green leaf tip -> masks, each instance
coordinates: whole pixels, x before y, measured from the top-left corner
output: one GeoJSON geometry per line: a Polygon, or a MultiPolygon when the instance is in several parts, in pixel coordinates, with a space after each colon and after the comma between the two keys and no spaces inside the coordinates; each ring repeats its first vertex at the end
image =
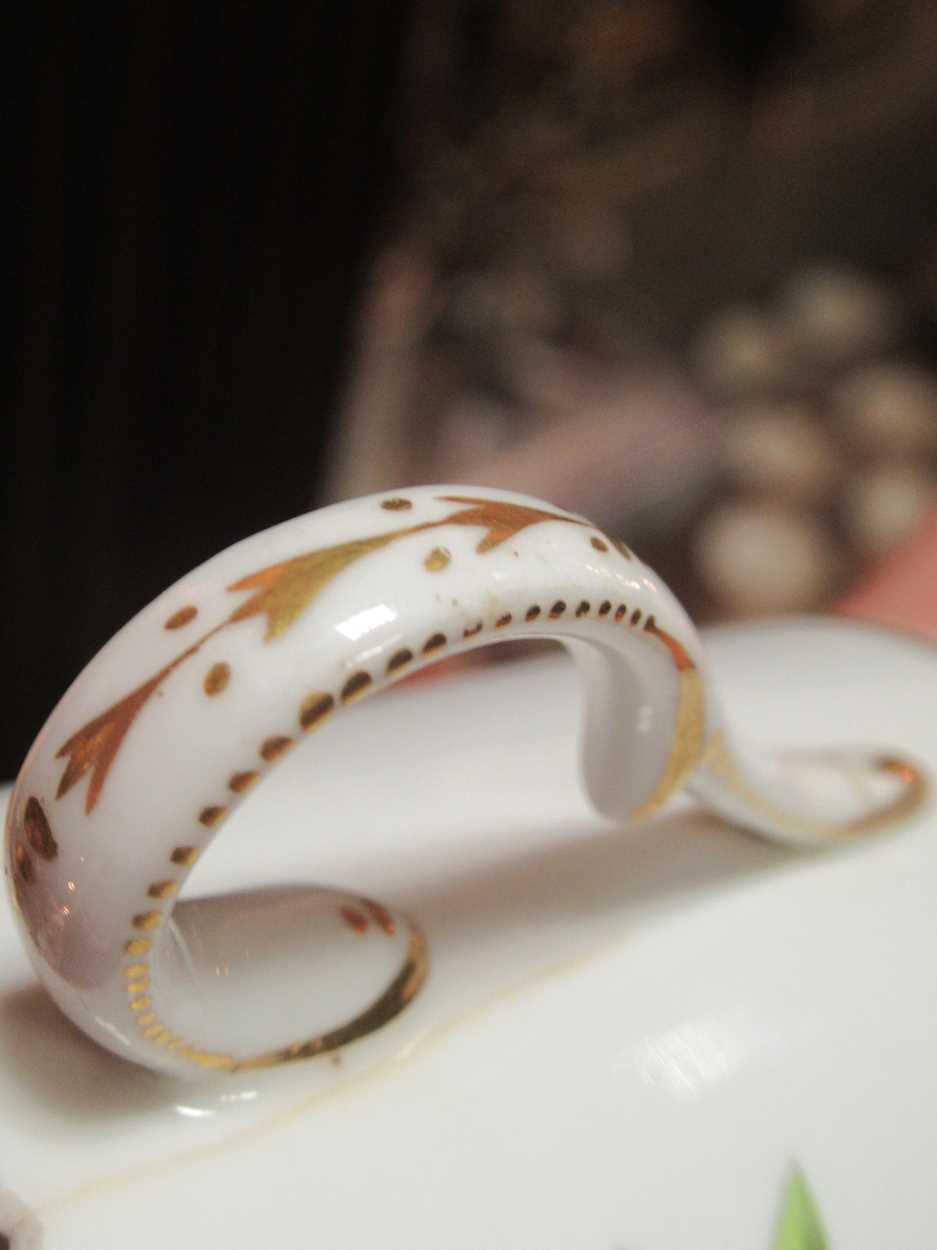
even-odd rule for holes
{"type": "Polygon", "coordinates": [[[799,1167],[793,1166],[784,1191],[777,1239],[774,1244],[774,1250],[831,1250],[821,1222],[819,1212],[804,1173],[799,1167]]]}

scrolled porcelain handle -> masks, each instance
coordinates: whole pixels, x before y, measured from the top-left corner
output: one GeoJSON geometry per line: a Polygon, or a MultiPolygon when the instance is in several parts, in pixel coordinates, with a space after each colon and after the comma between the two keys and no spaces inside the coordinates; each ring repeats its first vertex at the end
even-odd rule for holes
{"type": "Polygon", "coordinates": [[[377,1026],[402,1008],[420,986],[426,966],[422,935],[374,902],[361,903],[396,946],[392,974],[368,1006],[308,1040],[259,1049],[233,1018],[209,1037],[192,1036],[179,1020],[193,1018],[185,968],[192,952],[177,898],[192,867],[235,808],[285,753],[350,705],[439,658],[502,640],[547,637],[566,643],[581,670],[587,694],[583,762],[587,790],[601,811],[618,818],[646,815],[688,782],[705,806],[761,834],[798,843],[821,843],[900,821],[921,800],[924,781],[913,767],[895,759],[815,755],[785,761],[747,751],[731,740],[714,698],[698,637],[685,613],[657,576],[631,552],[583,519],[526,496],[467,487],[438,486],[356,500],[297,518],[228,548],[170,588],[115,636],[81,674],[52,713],[24,763],[9,808],[6,833],[7,871],[24,940],[40,977],[64,1011],[90,1035],[125,1058],[162,1070],[245,1069],[321,1053],[377,1026]]]}

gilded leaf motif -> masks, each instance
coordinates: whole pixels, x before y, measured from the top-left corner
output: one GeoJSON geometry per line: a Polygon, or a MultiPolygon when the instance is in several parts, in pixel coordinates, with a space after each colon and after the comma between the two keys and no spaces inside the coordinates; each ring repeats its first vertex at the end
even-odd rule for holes
{"type": "Polygon", "coordinates": [[[332,580],[350,565],[362,557],[393,542],[403,534],[410,532],[404,529],[315,551],[266,567],[230,585],[228,591],[256,590],[255,594],[235,609],[227,623],[233,623],[259,615],[266,616],[267,624],[265,640],[269,641],[283,634],[332,580]]]}
{"type": "Polygon", "coordinates": [[[467,504],[469,507],[441,521],[439,525],[454,524],[464,526],[484,528],[487,532],[478,543],[476,550],[481,555],[498,546],[527,527],[549,521],[560,521],[581,526],[587,523],[576,518],[536,508],[502,501],[460,496],[440,496],[441,501],[467,504]]]}
{"type": "Polygon", "coordinates": [[[85,804],[85,813],[90,813],[96,804],[113,763],[130,728],[140,711],[171,672],[197,651],[204,642],[215,633],[216,628],[186,650],[142,685],[89,722],[68,739],[58,751],[56,758],[67,758],[68,762],[57,789],[56,798],[61,798],[90,770],[91,777],[85,804]]]}
{"type": "Polygon", "coordinates": [[[407,536],[453,524],[486,530],[475,550],[482,555],[529,526],[552,520],[582,525],[578,519],[532,507],[476,497],[441,496],[442,501],[468,505],[450,516],[310,552],[264,567],[229,585],[230,592],[253,591],[222,623],[212,629],[149,680],[77,731],[59,750],[56,757],[68,759],[56,796],[60,798],[90,772],[85,808],[89,814],[98,801],[111,768],[137,715],[168,676],[215,634],[230,625],[259,615],[266,618],[265,642],[283,635],[337,576],[361,558],[407,536]]]}

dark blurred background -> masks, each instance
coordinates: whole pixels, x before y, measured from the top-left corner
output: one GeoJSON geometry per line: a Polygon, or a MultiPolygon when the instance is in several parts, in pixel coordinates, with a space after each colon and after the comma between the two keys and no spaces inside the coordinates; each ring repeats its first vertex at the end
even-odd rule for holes
{"type": "Polygon", "coordinates": [[[173,5],[156,3],[53,17],[40,5],[7,19],[5,131],[15,333],[11,351],[12,404],[3,480],[4,688],[0,775],[9,778],[57,697],[112,631],[174,579],[230,542],[324,501],[411,482],[453,479],[532,490],[628,535],[701,619],[823,608],[863,577],[932,508],[937,477],[937,5],[925,0],[414,0],[413,4],[173,5]]]}

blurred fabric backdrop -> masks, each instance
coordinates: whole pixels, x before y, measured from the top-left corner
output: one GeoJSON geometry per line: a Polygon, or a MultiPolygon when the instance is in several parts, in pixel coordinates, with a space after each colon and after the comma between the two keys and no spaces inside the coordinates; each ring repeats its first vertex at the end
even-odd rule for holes
{"type": "Polygon", "coordinates": [[[409,4],[174,5],[160,1],[116,10],[17,8],[3,45],[12,305],[11,402],[3,477],[4,691],[0,775],[10,778],[55,699],[114,630],[178,576],[231,542],[324,501],[407,483],[447,479],[531,490],[629,537],[701,619],[823,609],[853,586],[933,508],[937,466],[937,7],[929,0],[419,0],[409,4]]]}
{"type": "Polygon", "coordinates": [[[18,300],[11,375],[14,387],[3,469],[3,581],[15,589],[16,606],[3,614],[4,715],[0,732],[0,776],[9,777],[65,686],[114,630],[170,582],[235,539],[308,509],[320,479],[324,444],[356,299],[394,186],[402,42],[410,19],[409,6],[364,0],[275,6],[211,3],[75,8],[54,17],[51,6],[16,7],[4,46],[8,106],[3,121],[10,190],[5,203],[18,300]]]}

